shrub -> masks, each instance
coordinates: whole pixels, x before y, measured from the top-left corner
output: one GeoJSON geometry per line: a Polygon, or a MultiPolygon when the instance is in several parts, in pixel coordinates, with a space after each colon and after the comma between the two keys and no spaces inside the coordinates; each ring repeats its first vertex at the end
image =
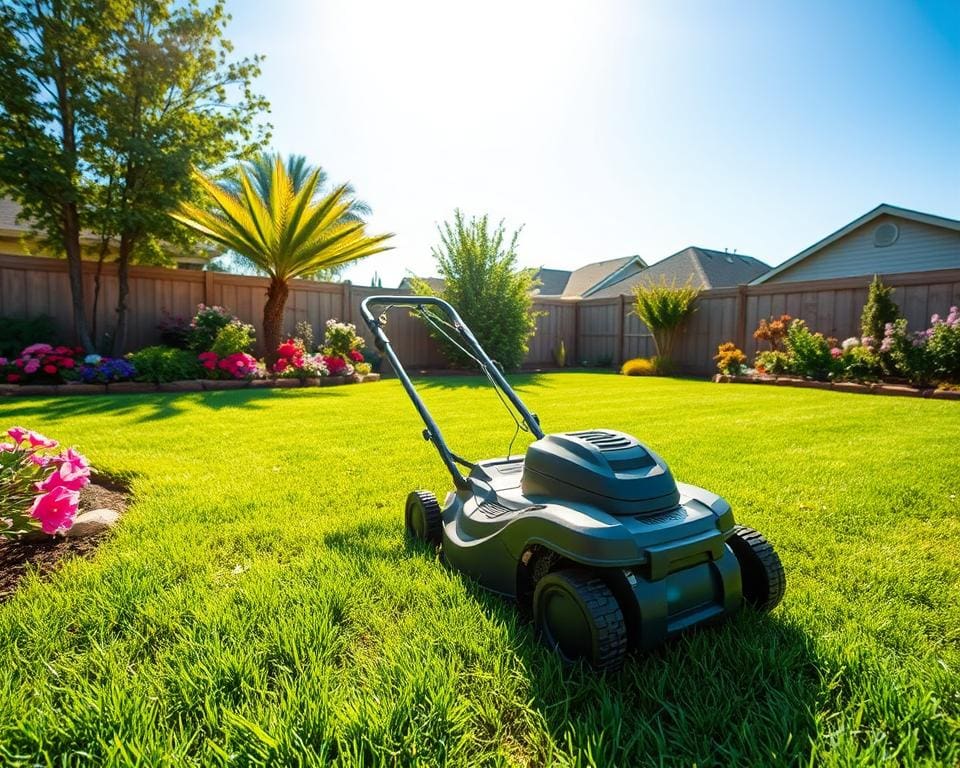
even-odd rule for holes
{"type": "MultiPolygon", "coordinates": [[[[279,377],[288,378],[314,378],[330,374],[325,357],[321,354],[308,354],[301,339],[289,339],[278,346],[276,355],[277,359],[272,368],[272,372],[279,377]]],[[[346,366],[345,362],[340,358],[330,358],[339,360],[341,365],[346,366]]]]}
{"type": "Polygon", "coordinates": [[[224,326],[218,331],[209,351],[215,353],[218,357],[223,358],[233,355],[247,353],[253,347],[255,331],[253,326],[234,319],[224,326]]]}
{"type": "MultiPolygon", "coordinates": [[[[507,243],[503,222],[491,229],[487,216],[465,219],[461,211],[456,210],[453,222],[446,222],[439,229],[441,244],[431,249],[445,284],[439,295],[453,305],[491,357],[507,369],[519,368],[528,349],[528,341],[535,331],[536,315],[533,311],[531,294],[534,284],[531,271],[520,269],[517,264],[516,246],[519,232],[514,232],[507,243]]],[[[472,361],[431,327],[431,334],[438,340],[448,360],[455,365],[472,365],[472,361]]],[[[426,282],[413,279],[414,290],[422,294],[437,295],[426,282]]]]}
{"type": "Polygon", "coordinates": [[[236,318],[224,308],[217,306],[209,307],[203,304],[199,304],[195,315],[190,324],[190,333],[187,347],[197,352],[210,351],[220,330],[236,318]]]}
{"type": "Polygon", "coordinates": [[[17,358],[10,360],[0,357],[0,368],[4,373],[4,378],[7,383],[60,383],[71,377],[73,371],[77,364],[76,355],[82,354],[82,349],[63,346],[54,346],[44,343],[36,343],[24,348],[17,358]]]}
{"type": "Polygon", "coordinates": [[[360,352],[364,360],[371,365],[372,372],[380,373],[382,364],[382,357],[378,351],[374,348],[366,346],[361,348],[360,352]]]}
{"type": "Polygon", "coordinates": [[[38,339],[44,339],[51,343],[57,341],[58,337],[52,318],[43,315],[28,319],[0,317],[0,357],[7,358],[16,357],[21,350],[38,339]]]}
{"type": "Polygon", "coordinates": [[[952,306],[947,317],[943,320],[937,315],[931,316],[931,327],[926,333],[928,338],[926,349],[935,377],[942,382],[955,383],[960,383],[960,308],[952,306]]]}
{"type": "Polygon", "coordinates": [[[732,342],[727,342],[718,346],[718,353],[713,359],[717,361],[717,367],[721,374],[730,375],[739,375],[745,371],[746,355],[732,342]]]}
{"type": "Polygon", "coordinates": [[[678,288],[675,283],[668,284],[663,276],[658,284],[640,284],[634,287],[634,312],[647,326],[653,335],[657,346],[658,356],[668,360],[672,358],[672,352],[678,330],[695,309],[695,301],[700,291],[689,284],[678,288]]]}
{"type": "Polygon", "coordinates": [[[868,346],[859,344],[849,346],[844,342],[843,353],[840,360],[842,367],[842,374],[844,378],[862,381],[878,380],[882,373],[880,359],[876,352],[868,346]]]}
{"type": "Polygon", "coordinates": [[[773,349],[758,352],[754,361],[754,367],[758,372],[775,375],[785,374],[791,372],[792,366],[792,361],[789,355],[785,352],[773,349]]]}
{"type": "Polygon", "coordinates": [[[360,362],[355,364],[354,369],[355,373],[360,375],[365,376],[371,373],[372,369],[370,363],[364,362],[360,362]]]}
{"type": "Polygon", "coordinates": [[[863,337],[872,341],[878,341],[884,338],[886,326],[893,323],[900,318],[900,313],[897,305],[892,299],[893,288],[884,286],[878,275],[875,275],[868,289],[868,298],[861,315],[861,333],[863,337]]]}
{"type": "Polygon", "coordinates": [[[754,332],[753,337],[759,341],[767,341],[770,345],[770,351],[778,351],[782,350],[783,346],[789,326],[792,321],[792,317],[787,314],[782,314],[778,319],[772,316],[768,319],[761,319],[756,330],[754,332]]]}
{"type": "Polygon", "coordinates": [[[820,333],[812,333],[808,328],[803,320],[794,320],[788,328],[785,343],[787,351],[791,361],[791,372],[804,376],[820,380],[826,380],[837,367],[834,356],[831,352],[831,346],[825,337],[820,333]]]}
{"type": "Polygon", "coordinates": [[[560,339],[553,351],[553,357],[557,367],[562,368],[566,366],[566,352],[564,340],[560,339]]]}
{"type": "Polygon", "coordinates": [[[106,383],[132,380],[136,374],[136,369],[133,363],[127,360],[120,358],[101,357],[100,355],[93,354],[85,357],[82,363],[74,369],[73,374],[79,382],[90,384],[95,383],[106,383]]]}
{"type": "Polygon", "coordinates": [[[162,345],[180,349],[188,349],[191,336],[191,323],[179,316],[173,316],[164,310],[161,321],[157,325],[160,335],[162,345]]]}
{"type": "Polygon", "coordinates": [[[315,350],[313,326],[311,322],[307,320],[301,320],[296,323],[294,338],[301,340],[306,351],[311,352],[315,350]]]}
{"type": "Polygon", "coordinates": [[[932,357],[927,354],[928,337],[925,331],[909,333],[907,319],[901,318],[885,326],[883,341],[880,348],[881,353],[888,354],[895,367],[895,371],[901,374],[916,386],[926,386],[933,381],[935,373],[932,357]]]}
{"type": "Polygon", "coordinates": [[[128,361],[133,365],[136,370],[135,380],[155,383],[162,383],[181,380],[198,378],[201,371],[197,356],[191,351],[162,346],[153,346],[142,349],[127,356],[128,361]]]}
{"type": "Polygon", "coordinates": [[[641,358],[635,358],[625,361],[620,369],[621,374],[629,376],[647,376],[656,375],[657,370],[653,359],[641,358]]]}
{"type": "Polygon", "coordinates": [[[260,365],[256,359],[244,352],[233,352],[221,358],[214,350],[198,354],[198,360],[207,378],[214,379],[248,379],[257,376],[260,372],[260,365]]]}
{"type": "Polygon", "coordinates": [[[86,458],[71,448],[57,453],[58,442],[18,426],[7,430],[8,441],[0,443],[0,534],[17,535],[38,529],[50,534],[70,528],[78,508],[80,490],[88,484],[91,468],[86,458]]]}
{"type": "Polygon", "coordinates": [[[356,328],[354,324],[337,322],[334,318],[326,321],[323,348],[324,355],[341,357],[345,359],[350,359],[352,353],[363,347],[364,341],[356,332],[356,328]]]}

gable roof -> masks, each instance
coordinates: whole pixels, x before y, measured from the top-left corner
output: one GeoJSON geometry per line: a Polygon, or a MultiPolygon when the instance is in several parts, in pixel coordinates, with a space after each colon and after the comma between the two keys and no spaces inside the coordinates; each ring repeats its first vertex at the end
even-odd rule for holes
{"type": "MultiPolygon", "coordinates": [[[[417,278],[427,283],[431,289],[437,292],[442,292],[445,287],[445,281],[443,278],[435,277],[427,277],[423,278],[417,278]]],[[[401,281],[398,287],[398,290],[412,290],[412,277],[406,276],[401,281]]]]}
{"type": "Polygon", "coordinates": [[[675,253],[637,273],[626,277],[591,294],[591,298],[609,298],[631,293],[635,285],[664,281],[669,284],[684,285],[688,283],[694,287],[702,289],[729,287],[748,283],[771,268],[766,263],[750,256],[691,246],[675,253]]]}
{"type": "Polygon", "coordinates": [[[790,269],[798,263],[820,251],[859,228],[883,215],[890,215],[913,221],[956,231],[960,231],[960,221],[948,218],[916,211],[883,203],[870,211],[827,236],[766,273],[753,280],[751,285],[760,284],[790,269]]]}
{"type": "Polygon", "coordinates": [[[547,296],[555,296],[563,294],[572,272],[568,270],[561,270],[545,268],[540,268],[533,277],[541,283],[534,292],[537,294],[547,296]]]}

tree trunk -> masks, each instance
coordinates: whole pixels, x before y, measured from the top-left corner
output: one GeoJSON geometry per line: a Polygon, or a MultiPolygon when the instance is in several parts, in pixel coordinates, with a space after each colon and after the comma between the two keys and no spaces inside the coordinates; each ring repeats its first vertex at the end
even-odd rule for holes
{"type": "Polygon", "coordinates": [[[129,293],[129,266],[130,256],[133,247],[132,238],[126,234],[121,234],[118,259],[118,298],[116,310],[117,315],[116,328],[113,343],[113,357],[119,357],[123,355],[127,344],[128,326],[128,317],[126,300],[129,293]]]}
{"type": "Polygon", "coordinates": [[[284,308],[289,292],[288,283],[275,277],[271,279],[267,294],[267,299],[264,309],[263,318],[265,357],[268,368],[272,368],[277,359],[277,348],[281,342],[284,308]]]}
{"type": "Polygon", "coordinates": [[[63,241],[68,263],[68,274],[71,293],[74,327],[77,340],[88,354],[95,352],[94,345],[89,334],[85,309],[81,252],[79,242],[79,219],[76,203],[63,204],[61,217],[63,229],[63,241]]]}

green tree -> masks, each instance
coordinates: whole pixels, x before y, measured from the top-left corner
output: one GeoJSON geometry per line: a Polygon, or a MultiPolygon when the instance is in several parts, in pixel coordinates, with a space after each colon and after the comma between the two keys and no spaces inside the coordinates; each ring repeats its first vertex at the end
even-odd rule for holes
{"type": "Polygon", "coordinates": [[[694,311],[699,289],[686,285],[679,287],[674,283],[668,284],[662,276],[659,283],[640,283],[634,287],[634,312],[649,328],[654,338],[660,358],[670,362],[677,334],[681,326],[694,311]]]}
{"type": "Polygon", "coordinates": [[[868,290],[868,298],[861,315],[861,328],[862,336],[872,337],[874,346],[878,346],[884,338],[885,328],[888,323],[895,323],[900,317],[899,308],[892,298],[894,289],[883,284],[879,276],[875,274],[868,290]]]}
{"type": "Polygon", "coordinates": [[[167,250],[194,248],[193,238],[167,215],[183,200],[195,199],[198,190],[191,176],[191,167],[210,169],[229,159],[249,155],[265,141],[267,129],[255,120],[269,105],[252,91],[252,81],[259,73],[260,56],[228,62],[230,43],[222,37],[227,19],[222,0],[203,8],[197,0],[173,3],[168,0],[128,0],[126,13],[112,40],[112,67],[96,88],[97,130],[91,150],[91,168],[99,185],[95,219],[99,230],[117,238],[118,291],[113,346],[115,356],[125,351],[127,334],[128,269],[132,262],[162,262],[167,250]]]}
{"type": "Polygon", "coordinates": [[[84,151],[95,128],[96,84],[107,75],[112,51],[107,42],[121,23],[123,4],[108,0],[79,2],[56,0],[9,0],[0,5],[0,141],[0,185],[22,205],[24,219],[32,221],[46,247],[67,258],[75,333],[80,343],[91,352],[93,348],[85,313],[80,235],[87,214],[88,180],[84,151]]]}
{"type": "MultiPolygon", "coordinates": [[[[453,222],[446,222],[438,228],[441,244],[431,249],[445,286],[439,295],[453,305],[491,357],[507,369],[519,368],[528,349],[528,341],[535,331],[536,315],[532,310],[531,292],[536,285],[532,270],[518,269],[516,247],[520,231],[515,231],[507,241],[503,221],[491,229],[487,216],[466,218],[459,209],[454,212],[453,222]]],[[[465,365],[471,362],[461,352],[438,337],[449,359],[455,364],[465,365]]],[[[412,283],[416,293],[429,294],[435,293],[425,281],[414,279],[412,283]]]]}
{"type": "Polygon", "coordinates": [[[178,202],[198,193],[189,173],[192,165],[208,169],[258,146],[264,132],[253,118],[267,103],[251,92],[251,81],[259,72],[259,57],[229,63],[230,44],[222,37],[227,18],[222,0],[204,8],[196,0],[9,0],[0,6],[0,156],[0,183],[23,205],[25,217],[33,221],[48,247],[68,260],[76,337],[90,351],[94,347],[87,323],[81,264],[80,231],[88,228],[100,236],[98,267],[116,250],[120,284],[113,352],[119,353],[125,345],[129,265],[134,261],[161,261],[167,249],[189,245],[185,230],[172,224],[167,214],[178,202]]]}
{"type": "Polygon", "coordinates": [[[319,169],[314,169],[297,189],[281,156],[264,154],[250,164],[240,166],[228,181],[217,183],[198,171],[193,176],[205,192],[205,205],[183,202],[173,218],[202,235],[246,258],[270,278],[263,315],[264,342],[268,364],[275,362],[277,348],[281,340],[283,313],[291,279],[343,264],[389,249],[384,243],[392,234],[367,236],[364,221],[348,217],[354,201],[347,195],[347,187],[343,184],[322,197],[316,194],[320,179],[319,169]],[[264,164],[271,168],[268,184],[258,184],[258,176],[252,169],[264,164]]]}

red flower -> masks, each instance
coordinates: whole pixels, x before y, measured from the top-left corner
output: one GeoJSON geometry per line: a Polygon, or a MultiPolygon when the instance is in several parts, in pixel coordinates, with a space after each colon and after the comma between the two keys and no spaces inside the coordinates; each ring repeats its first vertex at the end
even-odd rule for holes
{"type": "Polygon", "coordinates": [[[52,375],[56,374],[58,370],[56,366],[47,364],[43,366],[43,371],[48,374],[52,375]]]}
{"type": "Polygon", "coordinates": [[[278,356],[284,358],[292,358],[297,355],[298,351],[296,344],[291,339],[279,345],[277,350],[278,356]]]}
{"type": "Polygon", "coordinates": [[[64,358],[61,362],[62,367],[70,369],[74,367],[75,361],[71,358],[64,358]]]}
{"type": "Polygon", "coordinates": [[[349,354],[351,359],[356,363],[364,362],[364,358],[362,354],[359,350],[351,350],[349,354]]]}
{"type": "Polygon", "coordinates": [[[10,383],[15,383],[19,381],[21,377],[19,374],[12,373],[7,375],[7,381],[10,383]]]}

